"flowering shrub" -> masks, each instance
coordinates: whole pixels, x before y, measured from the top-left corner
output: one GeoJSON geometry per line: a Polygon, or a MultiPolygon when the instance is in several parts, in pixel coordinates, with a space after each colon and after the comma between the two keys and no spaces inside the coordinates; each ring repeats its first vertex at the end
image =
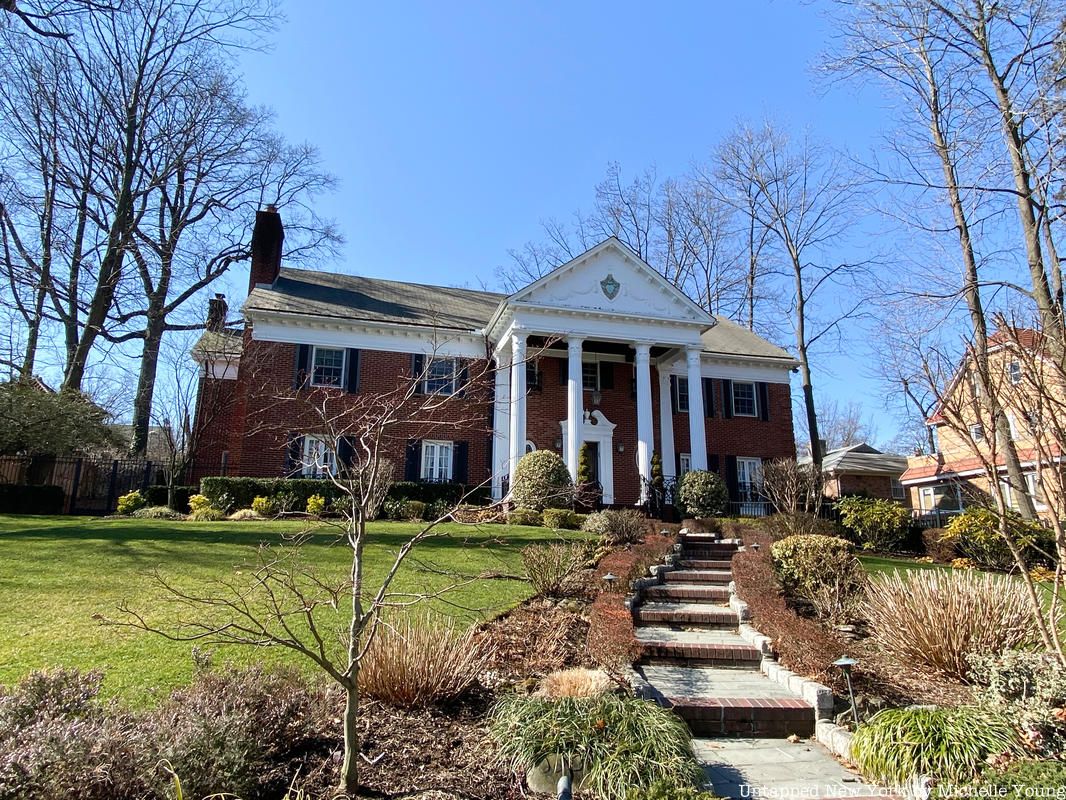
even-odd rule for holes
{"type": "Polygon", "coordinates": [[[260,516],[266,518],[272,518],[277,516],[280,510],[277,502],[273,497],[257,496],[252,500],[251,507],[254,512],[260,516]]]}
{"type": "Polygon", "coordinates": [[[724,483],[718,474],[702,470],[694,470],[687,473],[682,477],[678,493],[678,498],[683,514],[693,517],[712,517],[724,515],[728,501],[728,492],[724,483]]]}
{"type": "Polygon", "coordinates": [[[319,494],[314,494],[308,498],[306,506],[306,513],[313,516],[320,516],[326,511],[327,505],[326,498],[319,494]]]}
{"type": "Polygon", "coordinates": [[[213,507],[211,500],[203,494],[194,494],[189,497],[188,502],[189,507],[192,512],[200,511],[209,508],[213,507]]]}
{"type": "Polygon", "coordinates": [[[546,508],[570,508],[573,502],[573,485],[568,469],[560,456],[549,450],[537,450],[524,455],[517,463],[511,487],[511,497],[518,506],[540,511],[546,508]]]}
{"type": "Polygon", "coordinates": [[[135,490],[121,496],[117,502],[117,513],[123,515],[129,515],[147,505],[147,500],[140,491],[135,490]]]}

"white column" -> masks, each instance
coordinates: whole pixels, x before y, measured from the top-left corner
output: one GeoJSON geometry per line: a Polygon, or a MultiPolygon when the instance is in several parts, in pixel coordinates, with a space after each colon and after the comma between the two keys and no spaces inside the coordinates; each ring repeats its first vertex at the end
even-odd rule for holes
{"type": "Polygon", "coordinates": [[[641,501],[647,500],[647,490],[651,477],[651,459],[653,448],[653,430],[652,399],[650,373],[650,343],[636,343],[635,348],[637,426],[637,460],[638,472],[641,478],[641,501]]]}
{"type": "Polygon", "coordinates": [[[582,338],[570,337],[568,341],[568,368],[566,445],[565,460],[572,479],[577,482],[579,458],[582,444],[583,410],[582,338]]]}
{"type": "Polygon", "coordinates": [[[511,338],[510,410],[510,443],[509,476],[513,483],[515,466],[524,453],[526,438],[526,333],[521,331],[514,331],[511,338]]]}
{"type": "Polygon", "coordinates": [[[686,351],[688,383],[691,468],[695,470],[706,470],[708,466],[707,456],[706,427],[702,386],[701,352],[699,347],[690,347],[686,351]]]}
{"type": "Polygon", "coordinates": [[[661,454],[664,478],[676,478],[676,464],[673,428],[673,404],[671,392],[670,376],[660,365],[659,376],[659,390],[661,454]]]}
{"type": "Polygon", "coordinates": [[[493,429],[493,451],[492,496],[495,501],[503,498],[503,478],[509,475],[510,449],[510,348],[504,345],[496,353],[494,414],[493,429]]]}

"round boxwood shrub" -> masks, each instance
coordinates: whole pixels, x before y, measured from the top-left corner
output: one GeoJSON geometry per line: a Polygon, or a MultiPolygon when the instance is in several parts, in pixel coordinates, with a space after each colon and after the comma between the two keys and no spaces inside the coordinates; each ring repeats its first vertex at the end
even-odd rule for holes
{"type": "Polygon", "coordinates": [[[682,477],[678,494],[678,500],[685,515],[696,518],[722,516],[725,512],[728,501],[728,494],[725,484],[718,474],[703,470],[695,470],[687,473],[682,477]]]}
{"type": "Polygon", "coordinates": [[[544,510],[542,517],[544,526],[552,529],[575,530],[578,526],[577,515],[572,511],[568,509],[563,509],[549,508],[544,510]]]}
{"type": "Polygon", "coordinates": [[[507,523],[511,525],[532,526],[541,527],[543,522],[541,512],[528,508],[519,507],[511,510],[507,516],[507,523]]]}
{"type": "Polygon", "coordinates": [[[839,537],[813,534],[789,536],[771,545],[771,558],[773,569],[786,594],[806,600],[812,604],[820,617],[833,624],[851,622],[858,613],[858,607],[865,595],[866,575],[849,542],[839,537]]]}
{"type": "Polygon", "coordinates": [[[568,469],[560,456],[549,450],[536,450],[523,456],[516,466],[511,491],[512,499],[517,506],[541,511],[546,508],[570,508],[573,501],[573,484],[568,469]]]}

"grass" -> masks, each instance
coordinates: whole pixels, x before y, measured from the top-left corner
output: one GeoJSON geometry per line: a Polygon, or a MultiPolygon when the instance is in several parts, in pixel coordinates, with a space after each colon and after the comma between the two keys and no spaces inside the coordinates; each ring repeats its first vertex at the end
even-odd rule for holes
{"type": "MultiPolygon", "coordinates": [[[[132,630],[105,625],[103,618],[118,618],[118,606],[123,600],[154,622],[174,620],[179,610],[153,582],[150,573],[156,569],[182,587],[194,589],[220,578],[240,579],[254,563],[260,543],[278,544],[308,528],[306,521],[201,523],[103,518],[0,516],[0,684],[11,684],[35,669],[56,666],[104,670],[104,693],[141,707],[190,680],[194,670],[191,645],[132,630]]],[[[396,591],[422,592],[447,587],[454,579],[438,572],[522,574],[520,549],[532,543],[559,539],[559,533],[547,529],[496,525],[479,527],[447,525],[448,535],[419,545],[393,584],[396,591]]],[[[533,594],[528,582],[512,579],[476,580],[433,602],[437,609],[466,623],[496,615],[533,594]]],[[[414,523],[373,522],[366,550],[366,574],[370,582],[382,575],[402,543],[418,528],[414,523]]],[[[347,568],[349,555],[330,527],[316,527],[304,549],[304,558],[324,574],[341,575],[347,568]]],[[[300,663],[298,656],[287,651],[229,647],[215,653],[216,659],[237,663],[268,662],[300,663]]]]}
{"type": "Polygon", "coordinates": [[[877,555],[859,555],[859,559],[867,573],[873,576],[883,573],[891,573],[897,570],[901,572],[919,570],[952,570],[951,565],[935,563],[924,563],[908,558],[877,555]]]}

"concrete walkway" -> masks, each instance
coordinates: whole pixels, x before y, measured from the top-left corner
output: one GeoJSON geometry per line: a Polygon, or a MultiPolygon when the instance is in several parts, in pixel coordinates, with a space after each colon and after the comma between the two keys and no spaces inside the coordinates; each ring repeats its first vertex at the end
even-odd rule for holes
{"type": "Polygon", "coordinates": [[[666,584],[644,591],[645,603],[637,609],[637,636],[644,654],[637,668],[660,703],[677,711],[694,733],[694,749],[705,769],[707,788],[722,798],[780,797],[813,800],[820,798],[858,798],[873,795],[874,790],[812,740],[816,709],[764,675],[759,669],[761,653],[739,636],[737,615],[728,607],[731,559],[739,544],[704,535],[682,536],[682,568],[666,573],[666,584]]]}

